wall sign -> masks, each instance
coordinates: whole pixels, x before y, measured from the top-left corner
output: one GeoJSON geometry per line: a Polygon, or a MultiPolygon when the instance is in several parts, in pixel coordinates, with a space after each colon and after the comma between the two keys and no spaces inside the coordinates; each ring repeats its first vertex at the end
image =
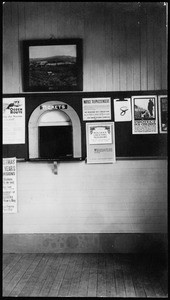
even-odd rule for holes
{"type": "Polygon", "coordinates": [[[132,117],[131,116],[131,104],[130,100],[132,100],[129,98],[124,98],[124,100],[116,99],[114,99],[114,118],[115,122],[131,121],[132,117]]]}
{"type": "Polygon", "coordinates": [[[6,213],[16,213],[17,211],[17,200],[16,181],[16,159],[15,157],[13,158],[3,158],[3,212],[6,213]]]}
{"type": "Polygon", "coordinates": [[[3,144],[24,144],[25,142],[25,98],[3,98],[3,144]]]}
{"type": "Polygon", "coordinates": [[[168,119],[168,102],[167,97],[166,95],[160,96],[158,96],[159,112],[159,129],[160,133],[167,133],[168,119]]]}
{"type": "Polygon", "coordinates": [[[111,99],[109,98],[84,98],[82,99],[83,109],[83,119],[84,121],[95,120],[110,120],[111,118],[111,99]]]}
{"type": "Polygon", "coordinates": [[[114,122],[100,122],[96,123],[86,123],[86,135],[87,155],[87,163],[111,163],[115,162],[115,137],[114,126],[114,122]]]}
{"type": "Polygon", "coordinates": [[[133,96],[132,99],[132,133],[135,134],[157,134],[158,132],[158,127],[157,106],[157,96],[154,96],[150,95],[148,96],[133,96]]]}

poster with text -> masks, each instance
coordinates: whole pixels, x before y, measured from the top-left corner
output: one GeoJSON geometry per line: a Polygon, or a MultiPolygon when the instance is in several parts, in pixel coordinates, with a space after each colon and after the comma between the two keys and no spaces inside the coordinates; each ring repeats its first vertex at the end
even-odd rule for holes
{"type": "Polygon", "coordinates": [[[17,98],[3,98],[3,144],[24,144],[25,142],[25,98],[19,98],[21,97],[17,98]]]}
{"type": "Polygon", "coordinates": [[[110,120],[111,118],[111,99],[109,98],[84,98],[82,99],[83,109],[83,119],[84,121],[95,120],[110,120]]]}
{"type": "Polygon", "coordinates": [[[160,133],[167,133],[168,121],[168,102],[167,95],[160,95],[162,96],[158,96],[159,113],[159,129],[160,133]]]}
{"type": "Polygon", "coordinates": [[[13,158],[3,158],[3,213],[17,213],[17,193],[16,186],[17,188],[16,177],[16,159],[15,157],[13,158]]]}
{"type": "Polygon", "coordinates": [[[133,96],[132,99],[132,133],[135,134],[157,134],[158,132],[158,127],[157,106],[157,96],[154,96],[150,95],[152,96],[133,96]]]}
{"type": "Polygon", "coordinates": [[[99,122],[97,123],[86,123],[86,134],[87,156],[87,163],[114,163],[115,161],[115,137],[114,122],[99,122]]]}
{"type": "Polygon", "coordinates": [[[131,121],[132,120],[131,113],[131,104],[130,100],[132,100],[129,98],[125,98],[124,100],[116,99],[114,99],[114,121],[117,122],[131,121]]]}

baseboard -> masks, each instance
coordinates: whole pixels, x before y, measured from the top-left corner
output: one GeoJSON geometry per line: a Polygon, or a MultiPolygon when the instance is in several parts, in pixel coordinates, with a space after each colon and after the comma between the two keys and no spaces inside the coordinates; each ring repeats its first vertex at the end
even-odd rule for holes
{"type": "Polygon", "coordinates": [[[42,234],[3,234],[3,252],[6,253],[167,253],[167,235],[162,233],[141,233],[137,234],[121,233],[122,234],[116,233],[85,233],[74,233],[70,234],[66,233],[60,234],[42,234]]]}

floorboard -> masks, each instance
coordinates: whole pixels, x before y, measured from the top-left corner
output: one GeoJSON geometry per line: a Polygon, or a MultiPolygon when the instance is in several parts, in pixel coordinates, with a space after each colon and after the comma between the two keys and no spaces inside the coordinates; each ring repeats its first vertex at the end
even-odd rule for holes
{"type": "Polygon", "coordinates": [[[131,298],[168,298],[167,283],[167,271],[165,266],[158,264],[156,260],[148,259],[145,255],[115,254],[94,253],[90,254],[77,253],[73,254],[69,253],[22,254],[12,254],[3,254],[3,297],[57,297],[61,298],[68,297],[90,297],[131,298]]]}

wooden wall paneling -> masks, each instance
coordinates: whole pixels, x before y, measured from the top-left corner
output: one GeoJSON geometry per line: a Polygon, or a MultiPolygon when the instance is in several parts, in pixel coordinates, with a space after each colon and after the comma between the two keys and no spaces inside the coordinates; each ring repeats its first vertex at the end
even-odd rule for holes
{"type": "Polygon", "coordinates": [[[96,18],[94,16],[96,29],[94,32],[94,38],[97,34],[97,38],[93,43],[95,47],[95,51],[93,54],[93,58],[96,62],[95,67],[96,67],[96,71],[95,75],[96,77],[96,81],[93,82],[95,83],[94,90],[97,91],[105,91],[106,89],[106,63],[105,65],[106,57],[105,50],[106,46],[105,41],[104,20],[105,17],[108,18],[106,17],[108,16],[104,16],[105,9],[104,11],[104,5],[102,5],[100,10],[99,13],[96,18]]]}
{"type": "Polygon", "coordinates": [[[160,21],[161,16],[160,12],[157,12],[155,15],[155,17],[157,21],[155,22],[154,23],[154,73],[155,71],[154,78],[155,82],[154,83],[155,90],[160,89],[161,89],[161,29],[161,19],[160,21]]]}
{"type": "Polygon", "coordinates": [[[44,37],[45,39],[49,39],[53,36],[50,35],[52,35],[51,31],[52,33],[52,21],[51,14],[52,6],[51,4],[53,3],[49,2],[44,2],[44,37]]]}
{"type": "Polygon", "coordinates": [[[140,50],[140,22],[139,13],[137,10],[137,13],[133,15],[133,45],[134,49],[133,64],[133,90],[140,90],[140,50]]]}
{"type": "MultiPolygon", "coordinates": [[[[168,45],[167,47],[168,41],[168,37],[167,33],[168,31],[168,27],[166,27],[166,25],[168,26],[168,20],[166,20],[165,15],[166,15],[166,11],[164,10],[161,15],[161,48],[162,46],[161,53],[162,60],[161,63],[161,73],[162,77],[161,88],[163,89],[167,89],[167,81],[168,63],[167,59],[168,53],[168,45]]],[[[167,4],[168,6],[168,3],[167,4]]]]}
{"type": "Polygon", "coordinates": [[[141,10],[140,13],[140,34],[140,46],[141,50],[140,57],[140,66],[141,70],[140,75],[141,76],[140,80],[140,84],[141,90],[147,90],[148,88],[148,80],[147,63],[148,63],[147,58],[148,60],[147,53],[147,15],[145,10],[141,10]]]}
{"type": "Polygon", "coordinates": [[[133,29],[134,25],[133,24],[133,20],[132,13],[128,13],[127,11],[125,18],[126,18],[126,25],[125,23],[126,29],[126,42],[127,52],[126,69],[126,90],[133,90],[133,61],[135,53],[135,50],[133,42],[133,29]]]}
{"type": "Polygon", "coordinates": [[[119,71],[120,81],[120,89],[118,90],[122,91],[126,90],[126,74],[127,64],[126,66],[127,58],[127,44],[126,27],[125,21],[126,19],[126,13],[120,13],[119,18],[119,26],[120,31],[119,46],[119,52],[120,50],[119,57],[119,67],[120,73],[119,71]]]}
{"type": "Polygon", "coordinates": [[[25,3],[20,2],[18,11],[18,15],[19,21],[18,19],[19,27],[19,93],[23,92],[23,87],[22,89],[23,83],[23,79],[22,75],[23,71],[23,60],[22,45],[22,41],[26,39],[26,35],[25,20],[25,3]]]}
{"type": "Polygon", "coordinates": [[[70,31],[71,29],[70,37],[73,38],[84,38],[84,21],[85,15],[84,17],[85,12],[84,9],[84,5],[80,2],[81,3],[75,2],[77,3],[72,2],[70,6],[69,4],[69,10],[70,26],[70,31]]]}
{"type": "Polygon", "coordinates": [[[154,35],[154,21],[155,23],[154,14],[153,15],[147,10],[147,45],[147,55],[148,57],[147,62],[148,80],[148,90],[150,90],[154,89],[155,84],[154,77],[154,35]]]}
{"type": "Polygon", "coordinates": [[[3,92],[8,91],[10,92],[11,91],[12,83],[12,65],[11,46],[11,33],[12,23],[11,25],[12,19],[12,9],[10,1],[9,3],[6,2],[3,6],[3,42],[2,46],[3,48],[3,92]]]}
{"type": "Polygon", "coordinates": [[[18,12],[19,4],[17,3],[13,3],[12,1],[12,10],[11,14],[12,20],[11,26],[12,24],[12,31],[10,43],[12,44],[10,46],[12,50],[12,88],[11,86],[12,91],[19,88],[19,31],[18,16],[18,12]]]}
{"type": "Polygon", "coordinates": [[[93,69],[93,65],[92,46],[94,43],[93,25],[91,22],[91,7],[89,7],[89,3],[85,2],[87,3],[84,3],[85,14],[84,25],[84,40],[83,45],[84,51],[83,60],[84,58],[83,65],[83,81],[84,91],[93,91],[93,73],[92,75],[93,69]]]}
{"type": "Polygon", "coordinates": [[[112,75],[113,77],[112,70],[112,63],[113,65],[112,56],[112,43],[113,45],[112,37],[113,39],[112,32],[112,11],[110,11],[110,8],[108,9],[105,8],[104,15],[104,23],[105,41],[105,60],[106,78],[106,91],[111,91],[112,89],[112,75]]]}
{"type": "Polygon", "coordinates": [[[120,89],[120,49],[119,42],[122,37],[121,36],[119,26],[120,19],[119,15],[115,14],[114,14],[112,18],[112,42],[113,40],[112,47],[112,75],[113,73],[112,83],[113,91],[119,91],[120,89]]]}

